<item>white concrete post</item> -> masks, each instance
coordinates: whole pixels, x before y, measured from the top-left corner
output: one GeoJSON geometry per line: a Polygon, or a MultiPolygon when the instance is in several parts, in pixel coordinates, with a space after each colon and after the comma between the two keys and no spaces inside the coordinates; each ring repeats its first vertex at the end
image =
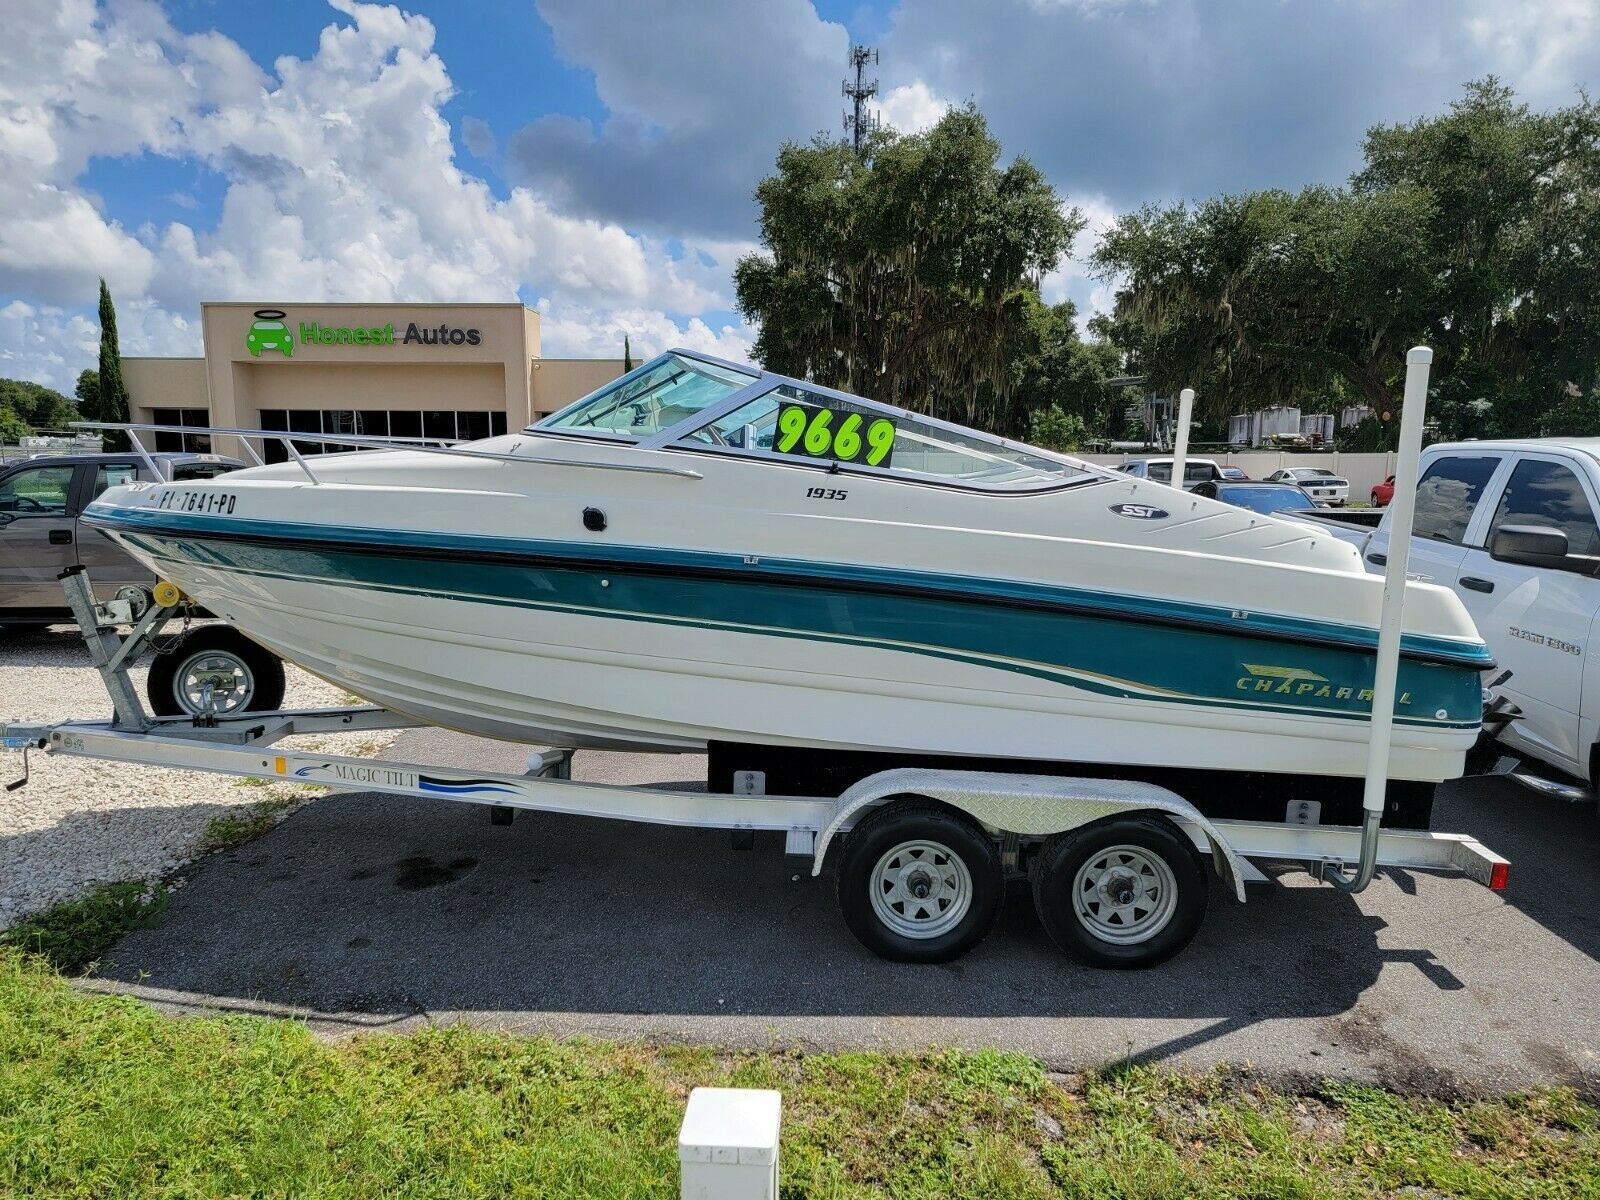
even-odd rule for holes
{"type": "Polygon", "coordinates": [[[772,1090],[697,1088],[691,1092],[679,1138],[681,1200],[779,1200],[779,1140],[781,1120],[781,1093],[772,1090]]]}
{"type": "Polygon", "coordinates": [[[1190,428],[1195,391],[1191,388],[1185,388],[1180,392],[1178,417],[1174,435],[1172,485],[1180,489],[1184,488],[1186,460],[1188,449],[1190,428]]]}

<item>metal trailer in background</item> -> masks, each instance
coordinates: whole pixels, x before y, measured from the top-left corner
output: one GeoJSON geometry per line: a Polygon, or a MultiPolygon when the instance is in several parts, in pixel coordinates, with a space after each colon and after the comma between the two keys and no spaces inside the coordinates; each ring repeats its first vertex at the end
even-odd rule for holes
{"type": "Polygon", "coordinates": [[[1348,867],[1360,878],[1379,866],[1461,873],[1496,890],[1506,887],[1508,862],[1467,835],[1379,828],[1371,809],[1366,829],[1315,824],[1315,811],[1290,805],[1282,822],[1211,819],[1173,791],[1146,782],[907,767],[877,772],[832,798],[764,795],[762,778],[736,778],[734,795],[572,781],[569,748],[534,753],[524,774],[478,772],[392,760],[344,757],[283,746],[294,735],[414,727],[412,719],[372,706],[218,713],[208,697],[198,716],[157,717],[147,714],[127,670],[180,611],[182,600],[158,589],[166,604],[136,593],[96,606],[86,573],[76,568],[62,579],[90,653],[112,699],[112,719],[0,725],[0,747],[23,751],[23,774],[8,791],[26,784],[30,751],[325,786],[334,790],[482,804],[499,825],[525,809],[626,821],[781,833],[786,852],[809,860],[813,876],[835,862],[842,913],[853,933],[874,952],[901,961],[946,962],[970,950],[993,928],[1007,877],[1030,878],[1040,919],[1060,947],[1082,961],[1106,967],[1146,967],[1164,960],[1188,945],[1204,916],[1208,893],[1205,860],[1241,902],[1246,884],[1268,882],[1262,864],[1297,864],[1317,877],[1343,882],[1348,867]]]}

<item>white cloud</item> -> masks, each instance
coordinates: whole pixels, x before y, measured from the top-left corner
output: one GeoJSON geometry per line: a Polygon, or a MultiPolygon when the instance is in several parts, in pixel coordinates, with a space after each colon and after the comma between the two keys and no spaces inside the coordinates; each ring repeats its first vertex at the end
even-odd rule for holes
{"type": "Polygon", "coordinates": [[[1120,207],[1260,188],[1339,182],[1359,167],[1363,135],[1371,125],[1404,122],[1444,110],[1469,80],[1495,73],[1535,107],[1574,102],[1578,88],[1600,76],[1600,4],[1590,0],[1286,0],[1264,4],[1256,0],[1059,0],[974,5],[963,0],[920,0],[896,5],[881,44],[886,83],[923,82],[935,96],[973,98],[1008,152],[1027,154],[1059,188],[1071,194],[1102,193],[1120,207]]]}
{"type": "Polygon", "coordinates": [[[1461,23],[1472,45],[1495,62],[1497,73],[1520,91],[1542,94],[1552,81],[1570,86],[1574,66],[1587,59],[1592,66],[1594,44],[1600,32],[1600,7],[1591,0],[1545,0],[1541,3],[1505,3],[1480,1],[1466,6],[1461,23]]]}
{"type": "Polygon", "coordinates": [[[523,187],[502,198],[458,164],[442,107],[455,93],[429,21],[387,5],[329,0],[348,20],[328,24],[308,58],[281,57],[268,76],[226,37],[178,35],[156,7],[134,0],[107,13],[82,0],[56,5],[38,4],[32,44],[0,45],[0,295],[30,301],[0,324],[0,354],[12,368],[60,385],[82,365],[84,310],[69,307],[93,299],[96,275],[105,275],[117,296],[123,349],[129,353],[196,352],[199,302],[267,296],[327,300],[511,300],[528,285],[549,300],[554,344],[586,345],[624,324],[657,341],[747,346],[748,333],[670,317],[728,309],[732,243],[692,244],[672,255],[663,240],[632,235],[617,224],[565,212],[523,187]],[[219,217],[210,228],[180,222],[131,232],[119,225],[78,182],[90,157],[144,152],[199,161],[227,180],[219,217]],[[28,59],[39,54],[64,65],[57,80],[28,59]]]}
{"type": "Polygon", "coordinates": [[[463,118],[461,126],[462,139],[469,152],[480,161],[489,161],[496,157],[498,150],[497,140],[490,126],[481,119],[470,115],[463,118]]]}
{"type": "Polygon", "coordinates": [[[70,393],[78,371],[93,363],[99,340],[98,324],[79,314],[69,314],[59,308],[31,305],[19,299],[0,307],[0,376],[33,380],[70,393]]]}
{"type": "Polygon", "coordinates": [[[698,316],[681,325],[653,310],[613,310],[602,314],[569,305],[557,306],[544,297],[534,306],[540,311],[543,352],[548,357],[619,357],[625,334],[636,362],[677,345],[738,362],[750,361],[754,335],[747,327],[724,324],[714,330],[698,316]]]}
{"type": "MultiPolygon", "coordinates": [[[[93,311],[75,311],[56,306],[14,300],[0,308],[0,377],[29,379],[71,394],[79,371],[96,365],[100,334],[98,321],[93,311]]],[[[198,321],[167,311],[146,297],[135,297],[117,305],[119,341],[124,351],[157,356],[198,355],[201,341],[198,321]]]]}
{"type": "Polygon", "coordinates": [[[1093,316],[1110,311],[1115,297],[1115,285],[1099,281],[1092,273],[1089,261],[1104,234],[1120,215],[1103,194],[1075,198],[1069,207],[1077,207],[1087,222],[1075,241],[1072,255],[1064,260],[1041,280],[1041,296],[1052,305],[1071,298],[1077,307],[1078,324],[1081,332],[1093,316]]]}
{"type": "Polygon", "coordinates": [[[709,237],[748,236],[754,227],[753,188],[770,171],[783,140],[808,141],[819,131],[839,131],[840,92],[850,38],[842,25],[821,19],[811,0],[701,0],[690,6],[674,0],[631,0],[621,18],[618,5],[578,0],[536,0],[563,57],[593,72],[595,89],[609,116],[599,124],[562,115],[543,116],[510,136],[506,164],[518,177],[557,202],[650,231],[709,237]]]}
{"type": "Polygon", "coordinates": [[[918,133],[936,124],[950,107],[949,103],[936,95],[924,82],[918,80],[910,84],[894,87],[884,94],[876,112],[883,124],[903,133],[918,133]]]}

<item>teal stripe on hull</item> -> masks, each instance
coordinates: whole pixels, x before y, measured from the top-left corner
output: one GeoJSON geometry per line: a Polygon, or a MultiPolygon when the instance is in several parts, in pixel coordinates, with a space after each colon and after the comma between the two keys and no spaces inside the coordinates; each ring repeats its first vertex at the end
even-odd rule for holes
{"type": "MultiPolygon", "coordinates": [[[[982,596],[912,595],[833,588],[822,580],[793,583],[697,575],[693,571],[638,573],[577,565],[552,567],[468,559],[444,560],[340,547],[305,547],[126,532],[122,536],[154,557],[257,575],[534,609],[593,614],[615,619],[758,633],[797,640],[794,665],[805,667],[804,642],[817,640],[882,647],[1009,671],[1108,696],[1358,720],[1369,712],[1374,656],[1362,648],[1273,641],[1238,633],[1130,622],[1115,612],[1089,614],[1018,608],[999,611],[982,596]]],[[[1409,725],[1475,727],[1482,699],[1477,666],[1403,660],[1397,719],[1409,725]]]]}
{"type": "MultiPolygon", "coordinates": [[[[339,547],[366,545],[392,550],[411,548],[446,552],[465,558],[475,553],[538,556],[684,570],[736,570],[744,574],[799,575],[822,582],[887,585],[970,600],[983,598],[1079,605],[1106,613],[1215,626],[1219,631],[1284,635],[1360,648],[1376,648],[1376,629],[1268,613],[1242,612],[1183,601],[1021,581],[885,568],[861,564],[746,557],[742,555],[623,545],[254,520],[171,511],[130,509],[94,504],[84,514],[89,523],[119,531],[223,536],[261,541],[309,541],[339,547]]],[[[1482,671],[1494,664],[1486,644],[1406,633],[1401,644],[1406,652],[1445,658],[1482,671]]]]}

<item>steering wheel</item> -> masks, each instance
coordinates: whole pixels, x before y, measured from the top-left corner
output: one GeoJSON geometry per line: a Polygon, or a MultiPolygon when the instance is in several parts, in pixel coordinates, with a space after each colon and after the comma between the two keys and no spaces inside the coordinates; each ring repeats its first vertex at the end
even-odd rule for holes
{"type": "Polygon", "coordinates": [[[20,511],[25,504],[30,511],[49,511],[49,507],[30,496],[19,495],[14,497],[15,503],[20,511]]]}

